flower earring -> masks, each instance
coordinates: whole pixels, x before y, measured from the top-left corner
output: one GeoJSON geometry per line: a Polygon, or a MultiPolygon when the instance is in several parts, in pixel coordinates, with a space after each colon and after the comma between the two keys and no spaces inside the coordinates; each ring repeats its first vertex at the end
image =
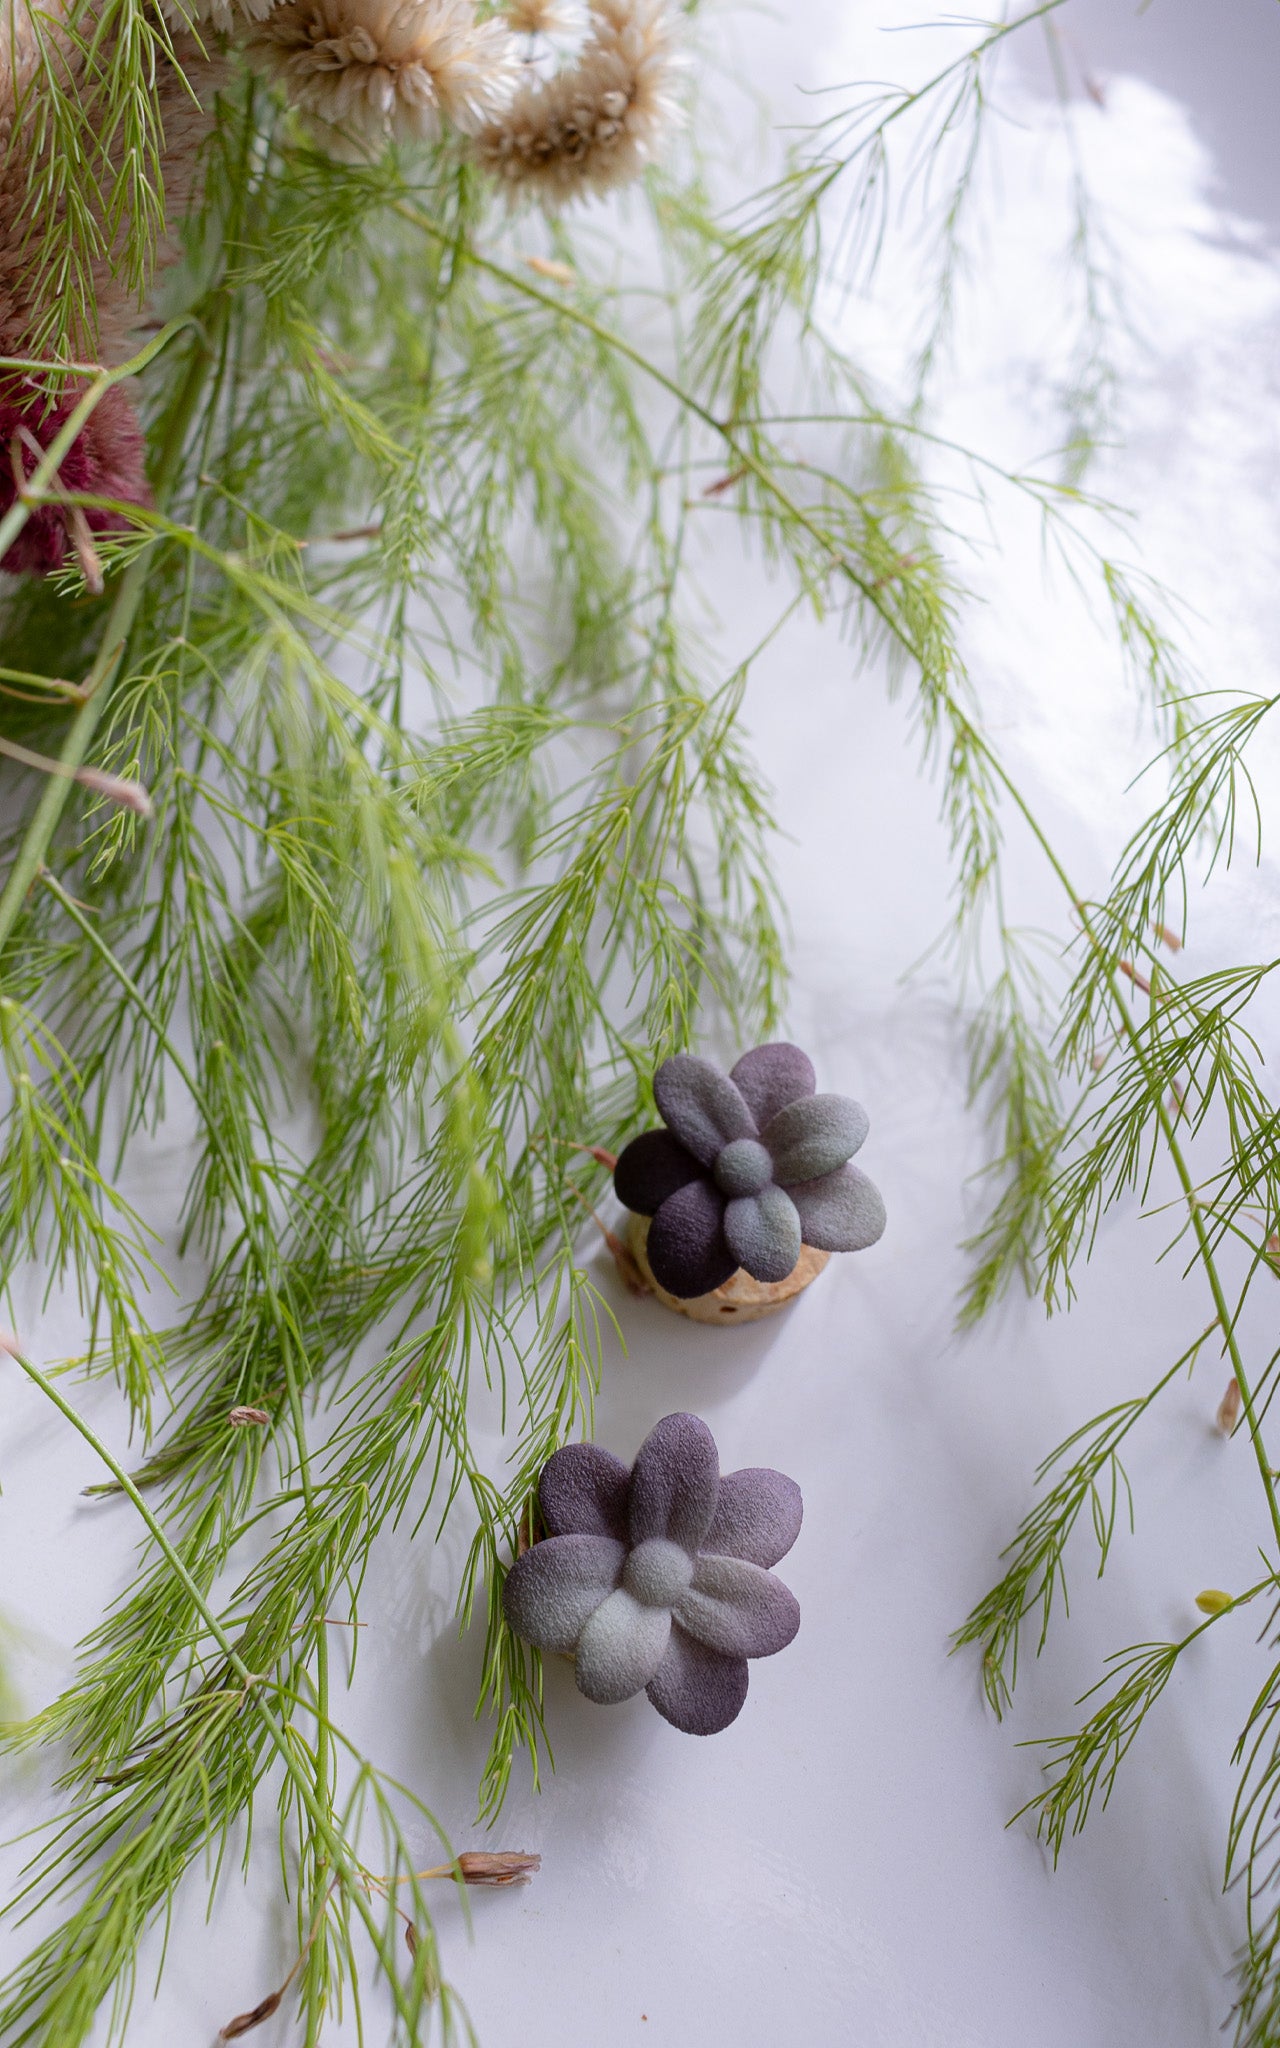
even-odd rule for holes
{"type": "Polygon", "coordinates": [[[665,1061],[654,1076],[654,1095],[666,1127],[632,1139],[615,1162],[614,1190],[630,1212],[629,1247],[644,1279],[667,1304],[702,1321],[749,1320],[771,1313],[813,1281],[831,1253],[861,1250],[877,1241],[886,1226],[885,1207],[877,1187],[850,1160],[868,1135],[869,1119],[861,1104],[840,1095],[816,1093],[814,1066],[798,1046],[775,1042],[746,1053],[727,1076],[707,1059],[681,1054],[665,1061]]]}
{"type": "Polygon", "coordinates": [[[554,1454],[539,1476],[538,1503],[547,1534],[515,1561],[503,1587],[503,1608],[511,1629],[539,1649],[573,1656],[578,1690],[599,1705],[619,1704],[643,1691],[664,1718],[683,1732],[702,1736],[720,1732],[735,1720],[747,1698],[748,1660],[773,1655],[793,1641],[800,1621],[797,1600],[769,1568],[788,1553],[803,1519],[800,1489],[782,1473],[759,1467],[720,1476],[717,1446],[704,1421],[679,1412],[663,1418],[646,1438],[631,1469],[594,1443],[566,1446],[554,1454]]]}

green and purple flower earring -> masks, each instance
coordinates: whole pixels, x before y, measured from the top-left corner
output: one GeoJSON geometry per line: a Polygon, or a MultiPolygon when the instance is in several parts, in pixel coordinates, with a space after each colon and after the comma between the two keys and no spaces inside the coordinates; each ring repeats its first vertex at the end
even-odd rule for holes
{"type": "Polygon", "coordinates": [[[817,1093],[813,1064],[798,1046],[779,1042],[755,1048],[726,1074],[705,1058],[681,1054],[666,1060],[655,1074],[654,1095],[666,1127],[641,1134],[626,1146],[614,1165],[614,1190],[631,1214],[628,1245],[645,1282],[671,1305],[701,1321],[748,1320],[774,1311],[816,1277],[830,1254],[862,1250],[880,1239],[887,1219],[881,1194],[866,1174],[849,1162],[868,1134],[869,1118],[860,1104],[845,1096],[817,1093]]]}
{"type": "Polygon", "coordinates": [[[541,1472],[536,1500],[545,1535],[516,1559],[504,1582],[503,1609],[511,1630],[539,1649],[572,1657],[579,1691],[599,1705],[617,1705],[644,1692],[663,1717],[682,1732],[706,1736],[727,1728],[741,1710],[748,1692],[748,1660],[772,1656],[791,1644],[801,1621],[795,1596],[770,1570],[794,1544],[802,1522],[802,1494],[793,1480],[768,1468],[749,1468],[721,1476],[716,1444],[706,1424],[693,1414],[675,1413],[660,1421],[642,1444],[632,1469],[594,1443],[574,1444],[556,1451],[541,1472]]]}

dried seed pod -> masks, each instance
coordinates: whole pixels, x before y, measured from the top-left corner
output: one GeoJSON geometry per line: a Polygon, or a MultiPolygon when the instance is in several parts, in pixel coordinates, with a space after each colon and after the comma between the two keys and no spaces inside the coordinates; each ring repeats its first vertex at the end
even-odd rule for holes
{"type": "Polygon", "coordinates": [[[221,2029],[218,2038],[227,2041],[238,2039],[266,2021],[278,2010],[284,1995],[283,1989],[270,1994],[252,2009],[234,2017],[221,2029]]]}
{"type": "Polygon", "coordinates": [[[653,158],[678,114],[678,85],[682,64],[672,14],[662,0],[591,0],[589,33],[575,61],[548,79],[531,78],[516,95],[509,108],[478,131],[473,147],[476,160],[516,198],[529,196],[552,208],[633,181],[653,158]]]}
{"type": "Polygon", "coordinates": [[[563,0],[503,0],[503,14],[512,31],[523,36],[552,36],[570,33],[579,25],[579,18],[572,7],[563,4],[563,0]]]}
{"type": "Polygon", "coordinates": [[[501,1887],[527,1884],[541,1868],[541,1854],[525,1852],[489,1852],[465,1851],[457,1858],[457,1869],[466,1884],[485,1887],[501,1887]]]}

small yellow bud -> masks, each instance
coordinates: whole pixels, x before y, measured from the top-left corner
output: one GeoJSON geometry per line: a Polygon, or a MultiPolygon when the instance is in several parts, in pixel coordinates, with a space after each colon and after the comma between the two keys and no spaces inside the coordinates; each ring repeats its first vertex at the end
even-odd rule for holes
{"type": "Polygon", "coordinates": [[[1216,1615],[1221,1613],[1233,1604],[1233,1596],[1219,1589],[1210,1588],[1202,1591],[1195,1596],[1195,1605],[1207,1615],[1216,1615]]]}

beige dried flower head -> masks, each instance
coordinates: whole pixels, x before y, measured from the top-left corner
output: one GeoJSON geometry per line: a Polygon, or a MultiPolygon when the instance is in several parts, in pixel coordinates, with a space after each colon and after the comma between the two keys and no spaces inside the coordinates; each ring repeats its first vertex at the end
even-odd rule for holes
{"type": "Polygon", "coordinates": [[[308,116],[331,146],[361,149],[388,139],[435,139],[444,123],[469,133],[495,117],[514,92],[521,71],[514,41],[505,21],[477,21],[470,0],[286,0],[244,38],[250,56],[281,80],[292,103],[308,116]]]}
{"type": "Polygon", "coordinates": [[[655,155],[659,142],[678,114],[677,85],[682,64],[671,13],[664,0],[591,0],[589,34],[575,62],[546,81],[527,81],[503,116],[487,123],[475,138],[475,158],[516,196],[528,194],[548,205],[561,205],[635,179],[655,155]]]}
{"type": "Polygon", "coordinates": [[[580,29],[582,25],[581,11],[564,0],[504,0],[503,13],[509,26],[514,33],[526,36],[562,36],[580,29]]]}

